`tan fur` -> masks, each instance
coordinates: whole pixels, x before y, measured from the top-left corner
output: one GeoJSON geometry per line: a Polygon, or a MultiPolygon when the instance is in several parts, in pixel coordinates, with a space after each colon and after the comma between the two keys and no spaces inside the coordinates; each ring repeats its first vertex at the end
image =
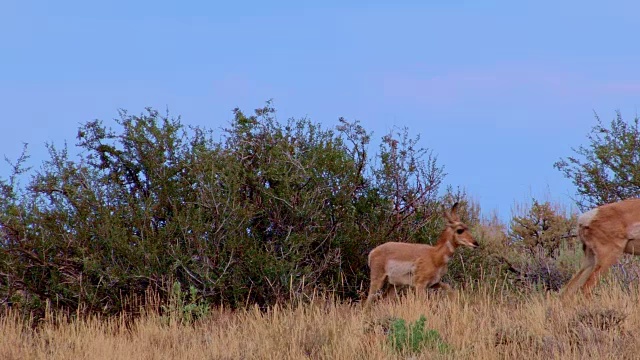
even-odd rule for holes
{"type": "Polygon", "coordinates": [[[599,276],[607,271],[611,265],[615,264],[620,256],[624,253],[640,255],[640,199],[629,199],[600,206],[581,215],[578,219],[578,236],[582,243],[585,253],[585,257],[581,268],[566,285],[562,291],[562,296],[565,297],[574,294],[580,287],[584,295],[589,296],[599,276]]]}
{"type": "Polygon", "coordinates": [[[368,262],[370,269],[370,287],[367,302],[367,306],[377,297],[377,293],[387,284],[388,288],[384,295],[394,286],[400,286],[407,285],[413,287],[418,291],[424,291],[428,287],[450,289],[449,285],[439,282],[446,271],[447,264],[457,247],[461,245],[477,248],[478,244],[471,235],[466,225],[460,221],[456,213],[457,203],[452,206],[451,213],[445,211],[444,215],[447,220],[447,226],[443,231],[435,246],[397,242],[387,242],[375,248],[369,253],[368,262]]]}

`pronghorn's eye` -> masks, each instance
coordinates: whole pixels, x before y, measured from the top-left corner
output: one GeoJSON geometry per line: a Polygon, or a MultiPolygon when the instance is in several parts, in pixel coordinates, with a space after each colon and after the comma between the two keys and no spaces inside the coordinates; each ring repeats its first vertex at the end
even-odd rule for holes
{"type": "Polygon", "coordinates": [[[462,234],[464,231],[464,229],[457,229],[456,232],[458,234],[462,234]]]}

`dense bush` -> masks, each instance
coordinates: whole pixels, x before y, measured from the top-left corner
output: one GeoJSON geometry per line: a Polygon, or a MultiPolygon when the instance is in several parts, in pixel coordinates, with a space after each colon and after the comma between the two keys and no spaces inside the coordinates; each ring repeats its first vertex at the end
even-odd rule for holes
{"type": "Polygon", "coordinates": [[[510,271],[517,282],[525,288],[536,289],[542,289],[557,291],[570,279],[579,263],[581,249],[575,235],[576,217],[574,213],[568,214],[558,206],[554,206],[549,202],[540,202],[533,198],[531,205],[527,207],[521,207],[511,219],[507,237],[510,244],[508,251],[503,252],[510,271]]]}
{"type": "MultiPolygon", "coordinates": [[[[26,155],[13,164],[13,176],[1,180],[0,209],[0,296],[5,302],[40,311],[48,301],[55,307],[109,313],[124,310],[127,296],[142,296],[149,288],[167,296],[176,281],[208,302],[237,306],[247,303],[267,304],[320,291],[335,293],[339,297],[357,299],[367,286],[366,253],[377,244],[392,240],[430,243],[442,229],[440,210],[443,202],[466,199],[466,194],[449,190],[440,198],[443,169],[431,152],[417,147],[418,139],[409,137],[406,129],[383,136],[377,154],[369,155],[370,135],[359,123],[341,119],[335,129],[325,129],[307,119],[277,120],[269,103],[250,117],[237,109],[230,126],[219,135],[205,129],[184,127],[180,120],[150,109],[138,116],[121,112],[113,130],[96,119],[81,126],[77,135],[78,158],[69,156],[68,149],[49,145],[50,158],[36,171],[28,172],[26,155]],[[21,185],[20,179],[28,179],[26,187],[21,185]]],[[[479,210],[468,206],[462,210],[471,226],[478,221],[479,210]]]]}

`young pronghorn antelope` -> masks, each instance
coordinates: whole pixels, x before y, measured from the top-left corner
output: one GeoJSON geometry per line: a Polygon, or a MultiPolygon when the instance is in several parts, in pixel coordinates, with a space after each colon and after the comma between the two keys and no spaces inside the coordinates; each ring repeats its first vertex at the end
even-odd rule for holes
{"type": "Polygon", "coordinates": [[[562,291],[562,298],[576,293],[580,287],[584,295],[589,297],[592,289],[596,283],[599,276],[607,271],[611,265],[615,264],[620,256],[624,253],[640,255],[640,199],[629,199],[600,206],[582,214],[578,218],[578,224],[577,228],[578,236],[582,243],[585,256],[580,270],[575,274],[562,291]]]}
{"type": "Polygon", "coordinates": [[[381,296],[386,296],[394,286],[408,285],[414,287],[416,292],[425,291],[427,287],[438,288],[450,291],[450,286],[440,281],[446,270],[448,262],[453,255],[456,248],[462,245],[474,248],[479,245],[469,232],[467,225],[461,222],[456,212],[459,203],[455,203],[452,207],[450,212],[444,211],[446,226],[434,247],[429,245],[395,242],[387,242],[375,248],[369,253],[368,262],[370,269],[370,287],[366,304],[369,306],[386,284],[386,288],[381,296]]]}

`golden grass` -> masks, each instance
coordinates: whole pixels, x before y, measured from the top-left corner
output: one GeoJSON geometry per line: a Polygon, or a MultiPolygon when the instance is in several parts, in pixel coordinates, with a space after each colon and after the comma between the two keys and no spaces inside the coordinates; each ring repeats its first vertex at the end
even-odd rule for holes
{"type": "Polygon", "coordinates": [[[341,304],[330,300],[318,299],[306,304],[287,307],[274,307],[265,312],[253,308],[235,311],[215,308],[207,318],[192,325],[168,324],[155,314],[149,314],[126,324],[123,318],[70,320],[61,317],[41,321],[34,330],[15,313],[9,313],[0,318],[0,359],[314,359],[553,359],[632,359],[640,357],[640,315],[637,289],[624,291],[617,285],[601,284],[591,302],[579,297],[566,303],[560,302],[556,295],[539,293],[519,297],[500,293],[499,287],[484,286],[477,289],[458,290],[450,297],[440,295],[418,298],[410,294],[396,301],[381,301],[366,311],[357,304],[341,304]],[[427,328],[437,330],[452,352],[441,353],[435,348],[426,348],[416,355],[396,354],[387,340],[389,324],[396,317],[412,322],[423,314],[427,317],[427,328]]]}

